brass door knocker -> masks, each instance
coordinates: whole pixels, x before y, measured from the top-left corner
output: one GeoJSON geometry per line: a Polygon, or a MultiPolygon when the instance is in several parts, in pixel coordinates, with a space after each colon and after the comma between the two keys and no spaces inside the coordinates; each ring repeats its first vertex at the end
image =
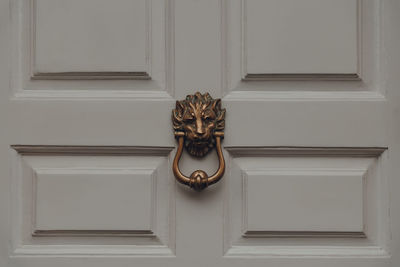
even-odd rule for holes
{"type": "Polygon", "coordinates": [[[209,186],[219,181],[223,176],[225,169],[225,163],[221,146],[221,139],[224,137],[225,115],[226,110],[221,108],[221,99],[213,99],[208,93],[202,94],[198,92],[193,95],[188,95],[185,100],[176,102],[176,107],[172,113],[173,128],[175,132],[175,136],[178,140],[178,148],[173,163],[173,172],[177,180],[181,183],[187,185],[197,191],[200,191],[209,186]],[[184,145],[189,154],[195,157],[203,157],[216,146],[219,163],[219,169],[209,178],[207,173],[201,170],[196,170],[188,177],[183,174],[179,168],[179,163],[183,150],[184,145]]]}

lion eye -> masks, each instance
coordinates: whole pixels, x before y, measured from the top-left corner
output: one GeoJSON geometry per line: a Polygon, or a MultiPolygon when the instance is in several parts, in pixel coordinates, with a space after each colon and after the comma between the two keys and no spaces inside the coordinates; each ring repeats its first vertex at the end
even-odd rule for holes
{"type": "Polygon", "coordinates": [[[206,122],[211,122],[212,118],[208,116],[206,116],[202,119],[206,122]]]}
{"type": "Polygon", "coordinates": [[[184,120],[188,122],[190,122],[194,121],[195,117],[194,119],[194,115],[190,114],[186,114],[186,116],[184,116],[184,120]]]}

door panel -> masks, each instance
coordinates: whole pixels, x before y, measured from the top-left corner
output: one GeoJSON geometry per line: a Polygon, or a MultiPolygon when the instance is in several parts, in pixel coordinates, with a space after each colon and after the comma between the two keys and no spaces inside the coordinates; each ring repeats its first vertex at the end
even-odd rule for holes
{"type": "MultiPolygon", "coordinates": [[[[400,81],[397,72],[400,67],[398,54],[400,9],[396,1],[360,0],[231,0],[138,0],[98,1],[0,0],[0,173],[0,265],[13,267],[34,266],[220,266],[398,266],[400,262],[398,196],[397,163],[400,158],[398,110],[400,81]],[[171,170],[176,143],[172,129],[171,112],[176,102],[197,91],[208,92],[215,98],[222,98],[222,105],[227,111],[223,144],[227,172],[221,181],[200,193],[177,184],[171,170]]],[[[187,175],[198,169],[212,174],[218,166],[217,154],[213,151],[202,160],[191,157],[185,152],[180,162],[181,171],[187,175]]]]}
{"type": "Polygon", "coordinates": [[[35,78],[47,77],[56,73],[104,72],[129,73],[144,73],[148,75],[148,57],[149,42],[148,31],[150,9],[148,1],[101,1],[52,1],[34,0],[32,17],[34,25],[32,40],[34,46],[32,71],[35,78]],[[110,53],[110,49],[119,53],[110,53]]]}
{"type": "Polygon", "coordinates": [[[226,256],[292,256],[296,255],[313,256],[333,255],[340,256],[383,256],[386,252],[381,248],[386,246],[388,226],[379,218],[379,214],[388,208],[383,185],[386,179],[382,174],[385,163],[384,149],[361,149],[349,148],[343,149],[323,148],[254,148],[237,147],[228,149],[231,156],[231,171],[227,188],[229,196],[226,200],[226,213],[225,224],[230,226],[225,228],[225,236],[226,256]]]}
{"type": "Polygon", "coordinates": [[[360,1],[355,0],[329,1],[308,0],[298,1],[266,1],[242,0],[243,75],[245,79],[264,78],[288,78],[288,75],[293,75],[292,78],[311,78],[315,75],[322,78],[349,79],[356,79],[358,71],[358,5],[360,1]]]}
{"type": "Polygon", "coordinates": [[[170,227],[174,225],[171,216],[174,208],[168,203],[174,194],[167,179],[170,167],[168,156],[172,148],[160,148],[96,146],[87,147],[79,146],[14,146],[12,153],[14,158],[13,175],[13,212],[12,223],[20,227],[14,227],[13,238],[13,247],[15,256],[32,255],[77,255],[82,254],[105,255],[142,255],[165,256],[172,255],[174,240],[170,227]],[[77,245],[85,245],[80,250],[77,245]],[[116,247],[123,248],[120,252],[116,247]]]}
{"type": "Polygon", "coordinates": [[[224,2],[223,13],[223,37],[226,49],[223,54],[227,70],[225,90],[229,92],[233,90],[282,91],[327,91],[331,92],[342,91],[377,91],[376,85],[379,63],[377,42],[379,42],[379,1],[368,0],[334,1],[327,0],[321,1],[292,1],[288,0],[278,1],[235,0],[224,2]],[[250,83],[245,81],[270,81],[267,83],[250,83]]]}

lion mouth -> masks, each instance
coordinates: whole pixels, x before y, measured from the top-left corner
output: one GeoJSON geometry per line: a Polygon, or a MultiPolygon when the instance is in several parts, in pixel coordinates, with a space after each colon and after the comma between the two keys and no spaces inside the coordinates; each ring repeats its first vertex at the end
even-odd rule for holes
{"type": "Polygon", "coordinates": [[[205,141],[194,141],[193,144],[198,145],[205,145],[208,143],[205,141]]]}

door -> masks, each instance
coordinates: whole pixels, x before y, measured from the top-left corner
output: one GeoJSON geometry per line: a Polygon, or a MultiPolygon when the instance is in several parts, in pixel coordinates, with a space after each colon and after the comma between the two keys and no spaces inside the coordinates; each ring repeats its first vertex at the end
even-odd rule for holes
{"type": "MultiPolygon", "coordinates": [[[[0,265],[9,267],[92,266],[361,266],[400,266],[399,163],[400,158],[399,89],[400,6],[395,0],[202,0],[0,0],[0,13],[0,265]],[[199,192],[177,182],[172,167],[178,143],[174,136],[171,113],[187,95],[193,95],[197,91],[219,98],[226,112],[222,152],[226,162],[225,173],[221,180],[199,192]]],[[[179,163],[180,171],[188,177],[195,169],[211,174],[220,166],[216,152],[214,148],[204,158],[193,157],[185,150],[179,163]]]]}

